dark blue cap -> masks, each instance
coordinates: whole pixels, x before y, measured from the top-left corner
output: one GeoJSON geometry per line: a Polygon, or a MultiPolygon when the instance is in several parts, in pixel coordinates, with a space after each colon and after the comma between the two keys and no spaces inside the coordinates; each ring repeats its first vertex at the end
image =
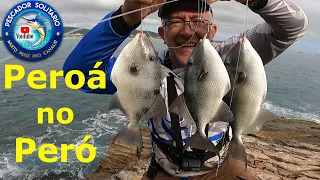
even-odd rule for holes
{"type": "Polygon", "coordinates": [[[164,4],[160,9],[159,8],[158,15],[161,19],[162,18],[169,16],[170,14],[179,10],[195,10],[197,11],[199,6],[199,11],[205,7],[205,11],[210,11],[212,12],[210,5],[211,4],[205,3],[204,4],[204,0],[180,0],[173,2],[172,1],[174,0],[168,0],[166,1],[171,3],[164,4]]]}

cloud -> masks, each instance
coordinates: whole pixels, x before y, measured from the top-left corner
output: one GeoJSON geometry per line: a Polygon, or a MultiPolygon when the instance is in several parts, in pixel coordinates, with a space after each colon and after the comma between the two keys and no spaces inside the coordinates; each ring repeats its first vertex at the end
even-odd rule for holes
{"type": "MultiPolygon", "coordinates": [[[[241,32],[243,28],[245,14],[246,10],[245,6],[239,3],[235,2],[227,2],[225,1],[223,2],[214,3],[212,6],[214,12],[214,16],[218,25],[218,28],[220,28],[220,32],[231,34],[235,34],[241,32]]],[[[306,14],[309,20],[309,26],[305,37],[311,39],[316,38],[320,40],[320,34],[319,36],[320,28],[320,23],[317,19],[320,14],[316,7],[320,7],[320,0],[307,0],[309,1],[301,0],[294,0],[293,2],[299,6],[306,14]]],[[[249,29],[264,21],[258,14],[254,13],[249,9],[247,20],[247,29],[249,29]]]]}

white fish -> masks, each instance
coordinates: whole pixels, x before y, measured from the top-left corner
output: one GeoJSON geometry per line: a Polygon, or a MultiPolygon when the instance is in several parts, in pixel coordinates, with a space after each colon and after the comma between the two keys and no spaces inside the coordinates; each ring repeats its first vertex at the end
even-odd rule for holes
{"type": "Polygon", "coordinates": [[[158,117],[166,117],[167,111],[165,101],[160,92],[160,88],[166,75],[164,68],[161,64],[158,59],[157,53],[152,43],[146,35],[138,33],[124,48],[119,55],[111,73],[111,80],[117,88],[117,92],[113,97],[110,103],[110,109],[117,108],[121,109],[129,118],[130,122],[127,127],[123,129],[114,137],[113,142],[117,140],[122,142],[128,145],[137,146],[138,150],[138,155],[140,154],[143,146],[141,131],[138,125],[139,121],[148,120],[154,117],[157,121],[162,119],[158,117]]]}
{"type": "Polygon", "coordinates": [[[189,147],[199,149],[212,151],[218,154],[218,151],[214,144],[209,140],[205,133],[205,128],[208,123],[220,121],[231,122],[233,119],[232,113],[227,104],[222,101],[222,99],[229,91],[231,86],[229,77],[226,69],[219,55],[208,39],[205,36],[197,45],[190,56],[185,70],[184,83],[184,93],[178,96],[178,98],[173,101],[169,108],[170,111],[183,117],[190,124],[196,123],[197,129],[196,133],[188,140],[183,149],[184,152],[189,147]]]}
{"type": "MultiPolygon", "coordinates": [[[[232,111],[234,116],[234,120],[231,124],[233,136],[229,146],[228,155],[228,159],[232,158],[243,161],[247,168],[247,157],[242,140],[242,134],[246,134],[246,131],[253,133],[257,132],[261,128],[265,121],[277,118],[274,114],[267,110],[261,108],[261,106],[266,97],[267,91],[267,82],[266,75],[262,60],[259,55],[252,46],[249,40],[245,38],[241,38],[237,44],[233,47],[229,53],[229,55],[226,59],[225,64],[230,77],[232,88],[234,88],[231,106],[232,111]],[[252,127],[258,127],[255,131],[252,127]]],[[[230,102],[232,91],[231,90],[225,98],[230,102]]]]}

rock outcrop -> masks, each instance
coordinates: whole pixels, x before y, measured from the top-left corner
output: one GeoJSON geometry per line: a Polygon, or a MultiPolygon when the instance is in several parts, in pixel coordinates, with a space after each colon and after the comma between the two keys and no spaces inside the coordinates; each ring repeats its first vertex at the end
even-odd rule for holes
{"type": "MultiPolygon", "coordinates": [[[[276,120],[268,122],[258,134],[245,136],[243,137],[248,157],[248,169],[254,172],[259,180],[285,180],[294,179],[303,180],[320,179],[320,124],[304,121],[280,118],[276,120]]],[[[100,167],[87,178],[91,180],[120,179],[126,180],[133,179],[140,179],[147,169],[150,161],[151,144],[150,141],[150,133],[148,129],[143,129],[144,148],[140,160],[136,154],[137,150],[133,147],[129,147],[123,144],[118,143],[114,144],[109,144],[109,152],[106,158],[100,161],[100,167]]]]}
{"type": "Polygon", "coordinates": [[[108,154],[105,158],[101,160],[99,165],[97,169],[87,178],[90,180],[95,180],[118,179],[134,179],[135,177],[139,180],[145,172],[149,165],[151,149],[151,145],[150,132],[148,128],[141,129],[142,133],[143,141],[143,149],[139,159],[137,155],[137,148],[135,147],[128,146],[119,142],[115,142],[113,145],[110,141],[108,144],[108,154]]]}
{"type": "Polygon", "coordinates": [[[247,136],[245,139],[245,144],[250,166],[259,179],[267,180],[268,179],[272,180],[281,179],[297,179],[301,180],[316,179],[320,179],[320,124],[310,122],[285,119],[279,119],[267,123],[262,130],[257,135],[251,136],[247,136]]]}

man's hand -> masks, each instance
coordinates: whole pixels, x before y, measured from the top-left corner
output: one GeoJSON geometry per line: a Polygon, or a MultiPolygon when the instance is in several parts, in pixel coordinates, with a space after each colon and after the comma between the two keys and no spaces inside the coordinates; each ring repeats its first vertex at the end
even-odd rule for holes
{"type": "MultiPolygon", "coordinates": [[[[139,9],[142,7],[145,7],[160,4],[164,3],[168,0],[125,0],[125,1],[122,7],[122,13],[124,13],[139,9]]],[[[132,26],[140,22],[141,20],[141,11],[133,13],[132,13],[123,16],[124,20],[131,26],[132,26]]],[[[163,6],[161,5],[143,10],[142,14],[142,18],[144,18],[150,14],[158,10],[158,9],[163,6]]],[[[231,1],[229,0],[206,0],[207,3],[214,3],[218,1],[231,1]]],[[[235,0],[241,3],[246,3],[247,0],[235,0]]],[[[194,0],[196,1],[198,0],[194,0]]]]}
{"type": "MultiPolygon", "coordinates": [[[[163,3],[167,1],[165,0],[125,0],[124,4],[122,7],[122,13],[125,13],[134,10],[142,8],[140,7],[145,7],[163,3]]],[[[132,26],[140,22],[141,20],[141,11],[133,13],[123,16],[124,20],[131,26],[132,26]]],[[[157,6],[143,10],[142,14],[142,18],[144,18],[150,14],[158,10],[162,5],[158,5],[160,6],[157,6]]]]}

